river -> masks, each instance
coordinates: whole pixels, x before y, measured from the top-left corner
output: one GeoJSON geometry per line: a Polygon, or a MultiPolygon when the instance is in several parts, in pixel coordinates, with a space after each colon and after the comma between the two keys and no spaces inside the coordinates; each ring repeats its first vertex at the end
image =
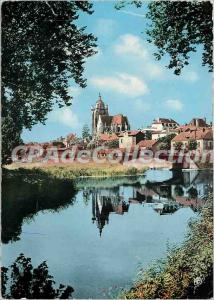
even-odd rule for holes
{"type": "Polygon", "coordinates": [[[121,289],[131,286],[139,270],[144,269],[157,260],[165,256],[169,245],[178,245],[184,240],[190,218],[196,218],[200,209],[204,204],[206,195],[212,188],[212,173],[205,171],[184,171],[177,174],[167,170],[148,170],[144,176],[91,179],[79,179],[74,182],[64,184],[58,183],[27,182],[20,179],[6,181],[3,186],[2,209],[2,238],[3,244],[2,257],[3,265],[7,266],[13,262],[20,253],[31,258],[34,266],[46,260],[50,271],[57,283],[70,284],[74,289],[73,298],[114,298],[121,289]]]}

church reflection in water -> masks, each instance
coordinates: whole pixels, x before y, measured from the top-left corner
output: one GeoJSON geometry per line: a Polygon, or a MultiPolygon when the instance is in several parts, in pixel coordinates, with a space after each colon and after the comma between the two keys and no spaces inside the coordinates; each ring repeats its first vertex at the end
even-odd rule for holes
{"type": "Polygon", "coordinates": [[[115,189],[103,190],[93,190],[92,193],[92,220],[94,224],[96,221],[96,224],[99,230],[100,236],[101,236],[103,228],[109,221],[109,216],[111,213],[115,213],[121,215],[122,215],[126,212],[128,212],[129,207],[129,203],[126,203],[123,199],[123,197],[119,195],[119,187],[117,192],[115,189]]]}
{"type": "Polygon", "coordinates": [[[85,186],[83,189],[83,196],[92,202],[92,222],[95,223],[99,231],[100,237],[102,234],[104,226],[108,224],[110,215],[111,214],[123,215],[129,211],[131,205],[137,204],[150,206],[153,210],[161,216],[172,214],[183,207],[189,207],[194,211],[198,211],[203,206],[206,201],[206,197],[212,189],[212,176],[201,172],[200,174],[182,173],[182,176],[177,177],[175,176],[168,180],[160,182],[151,182],[147,181],[142,184],[141,182],[135,181],[124,184],[118,184],[114,181],[106,186],[105,182],[101,181],[93,187],[89,187],[85,186]]]}

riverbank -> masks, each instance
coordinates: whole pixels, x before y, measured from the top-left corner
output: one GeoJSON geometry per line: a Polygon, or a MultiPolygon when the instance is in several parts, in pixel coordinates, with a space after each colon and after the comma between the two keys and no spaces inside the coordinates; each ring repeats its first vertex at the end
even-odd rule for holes
{"type": "Polygon", "coordinates": [[[128,291],[123,292],[118,298],[131,299],[157,299],[155,298],[164,299],[205,299],[212,298],[213,292],[213,207],[212,196],[211,194],[200,214],[200,218],[189,223],[189,232],[184,242],[180,247],[171,249],[164,261],[158,263],[146,271],[140,274],[134,286],[128,291]]]}
{"type": "Polygon", "coordinates": [[[5,166],[5,170],[7,170],[7,173],[13,173],[17,175],[24,173],[34,174],[34,175],[42,173],[58,179],[71,179],[80,178],[95,177],[93,178],[100,177],[110,177],[123,176],[140,175],[144,174],[147,169],[146,167],[137,168],[132,166],[126,166],[118,163],[114,164],[108,163],[97,164],[92,162],[85,164],[76,162],[71,164],[54,164],[28,163],[22,164],[18,163],[14,163],[10,165],[5,166]]]}

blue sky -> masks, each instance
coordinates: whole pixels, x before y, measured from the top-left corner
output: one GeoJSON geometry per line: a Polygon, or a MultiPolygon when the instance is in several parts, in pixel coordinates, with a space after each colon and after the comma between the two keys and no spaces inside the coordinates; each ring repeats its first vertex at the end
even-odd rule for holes
{"type": "Polygon", "coordinates": [[[94,2],[94,15],[81,14],[78,24],[87,26],[87,31],[98,37],[98,54],[88,59],[85,65],[85,70],[84,74],[87,79],[87,85],[86,89],[81,89],[71,81],[69,89],[74,98],[72,107],[56,108],[49,114],[45,125],[38,124],[33,127],[31,131],[27,130],[23,131],[22,137],[25,142],[34,141],[49,141],[72,132],[80,135],[84,124],[91,126],[91,115],[90,108],[97,100],[100,91],[104,102],[109,105],[109,111],[111,115],[121,113],[128,116],[132,130],[140,127],[150,125],[153,119],[159,117],[171,117],[181,124],[187,123],[194,117],[206,117],[208,121],[212,121],[211,90],[211,84],[212,76],[205,67],[201,66],[201,50],[191,55],[190,64],[183,71],[182,75],[177,76],[165,67],[168,63],[167,56],[159,62],[155,61],[153,54],[155,48],[146,41],[146,25],[148,21],[145,17],[145,6],[139,9],[129,6],[120,11],[114,10],[114,2],[108,1],[94,2]]]}

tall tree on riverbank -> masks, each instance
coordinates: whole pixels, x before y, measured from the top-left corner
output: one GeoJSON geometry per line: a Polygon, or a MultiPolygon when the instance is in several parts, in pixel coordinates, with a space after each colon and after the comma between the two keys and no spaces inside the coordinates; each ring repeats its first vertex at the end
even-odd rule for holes
{"type": "Polygon", "coordinates": [[[75,23],[81,11],[92,15],[92,4],[86,1],[7,1],[2,4],[2,121],[2,160],[5,161],[10,154],[11,149],[20,142],[20,135],[23,128],[31,129],[33,125],[39,122],[44,123],[46,119],[47,113],[51,111],[55,103],[60,107],[64,105],[71,105],[72,97],[69,92],[69,79],[73,79],[79,86],[84,88],[86,85],[86,80],[83,76],[85,59],[95,54],[96,38],[91,34],[85,33],[85,27],[79,28],[75,23]]]}
{"type": "MultiPolygon", "coordinates": [[[[148,9],[146,16],[150,22],[147,29],[148,41],[156,46],[158,51],[154,54],[157,60],[159,60],[167,53],[169,57],[168,69],[173,69],[175,74],[179,75],[183,67],[189,64],[190,53],[197,51],[199,45],[202,45],[202,65],[207,66],[209,71],[213,71],[213,63],[212,59],[213,51],[213,34],[212,30],[213,28],[212,13],[213,7],[211,1],[151,1],[148,5],[148,9]]],[[[128,1],[122,0],[115,6],[118,10],[128,4],[132,4],[139,8],[143,5],[143,1],[136,0],[128,1]]]]}

